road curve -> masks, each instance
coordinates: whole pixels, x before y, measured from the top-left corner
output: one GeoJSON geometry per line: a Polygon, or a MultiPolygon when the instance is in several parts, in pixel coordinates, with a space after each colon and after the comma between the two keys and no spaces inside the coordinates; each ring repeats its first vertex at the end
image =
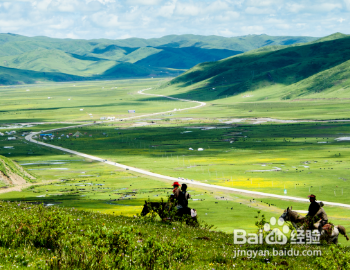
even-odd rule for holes
{"type": "MultiPolygon", "coordinates": [[[[87,158],[93,160],[105,163],[110,165],[128,170],[142,174],[166,180],[173,181],[179,181],[179,179],[174,177],[162,175],[157,173],[153,173],[149,171],[113,162],[94,156],[83,153],[58,146],[53,145],[41,142],[34,139],[32,137],[41,133],[42,132],[33,132],[28,135],[25,138],[27,141],[38,144],[72,154],[87,158]]],[[[182,183],[187,183],[193,186],[203,187],[225,191],[229,191],[238,193],[242,193],[248,195],[252,195],[268,197],[301,202],[308,202],[308,199],[267,193],[240,189],[221,186],[208,184],[197,181],[187,180],[181,180],[182,183]]],[[[162,97],[175,100],[198,103],[197,106],[180,109],[176,111],[181,111],[199,108],[204,106],[207,104],[204,102],[196,101],[165,96],[163,95],[149,94],[144,93],[144,91],[152,89],[150,88],[138,91],[139,94],[155,96],[162,97]]],[[[96,123],[92,123],[80,125],[54,129],[43,131],[44,133],[73,128],[81,127],[115,121],[101,121],[96,123]]],[[[144,115],[118,119],[119,120],[129,120],[133,119],[140,118],[162,114],[167,113],[174,112],[174,110],[164,112],[154,113],[144,115]]],[[[324,205],[336,206],[341,207],[350,208],[350,205],[340,203],[323,201],[324,205]]]]}

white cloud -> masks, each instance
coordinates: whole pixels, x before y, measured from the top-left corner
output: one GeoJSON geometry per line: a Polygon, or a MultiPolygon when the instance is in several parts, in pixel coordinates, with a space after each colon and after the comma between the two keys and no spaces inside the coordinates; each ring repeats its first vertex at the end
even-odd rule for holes
{"type": "Polygon", "coordinates": [[[347,19],[350,15],[350,0],[295,0],[291,1],[285,0],[0,0],[0,32],[11,32],[29,36],[46,35],[57,37],[88,38],[154,37],[171,34],[185,34],[189,33],[207,35],[217,34],[227,36],[265,33],[273,35],[305,35],[310,33],[316,36],[320,36],[338,32],[349,33],[349,24],[347,19]]]}
{"type": "Polygon", "coordinates": [[[247,7],[245,11],[246,13],[251,14],[269,14],[273,11],[271,9],[267,8],[250,7],[247,7]]]}
{"type": "Polygon", "coordinates": [[[235,35],[233,31],[232,33],[232,31],[228,29],[223,29],[225,30],[220,30],[218,31],[218,35],[227,37],[231,37],[235,35]]]}
{"type": "Polygon", "coordinates": [[[217,20],[222,21],[226,21],[226,22],[238,19],[240,16],[241,15],[237,12],[233,11],[226,11],[228,12],[224,12],[219,15],[214,17],[216,21],[217,20]]]}
{"type": "Polygon", "coordinates": [[[248,34],[263,34],[265,29],[263,26],[259,25],[254,25],[252,26],[245,26],[241,27],[241,30],[248,34]]]}
{"type": "Polygon", "coordinates": [[[267,7],[271,6],[275,6],[283,3],[283,0],[249,0],[248,2],[247,0],[247,5],[250,6],[260,7],[262,6],[267,7]]]}
{"type": "Polygon", "coordinates": [[[94,23],[102,27],[106,27],[107,28],[120,26],[120,23],[118,19],[118,16],[113,14],[108,14],[108,13],[104,11],[102,12],[98,12],[94,14],[93,14],[91,18],[94,23]]]}
{"type": "Polygon", "coordinates": [[[336,9],[341,9],[342,7],[343,6],[339,3],[324,3],[318,6],[324,11],[330,11],[336,9]]]}
{"type": "Polygon", "coordinates": [[[215,12],[224,10],[228,10],[230,8],[228,3],[224,1],[218,0],[216,1],[215,1],[208,6],[207,6],[206,10],[209,12],[215,12]]]}
{"type": "Polygon", "coordinates": [[[161,0],[127,0],[128,4],[137,5],[156,5],[161,3],[163,1],[161,0]]]}
{"type": "Polygon", "coordinates": [[[188,16],[194,16],[199,15],[199,14],[201,10],[199,6],[191,3],[184,3],[178,2],[176,5],[175,12],[177,15],[188,16]]]}
{"type": "Polygon", "coordinates": [[[111,3],[115,3],[117,1],[113,0],[86,0],[86,3],[94,2],[98,2],[104,5],[111,3]]]}
{"type": "Polygon", "coordinates": [[[32,5],[33,7],[43,11],[47,10],[52,0],[44,0],[40,1],[36,1],[32,2],[32,5]]]}
{"type": "Polygon", "coordinates": [[[59,30],[66,29],[74,25],[74,20],[60,20],[60,22],[49,25],[49,27],[55,29],[59,30]]]}
{"type": "Polygon", "coordinates": [[[343,0],[343,2],[345,6],[347,9],[348,10],[350,10],[350,0],[343,0]]]}
{"type": "Polygon", "coordinates": [[[286,6],[287,10],[291,12],[297,13],[306,8],[305,7],[303,4],[293,3],[288,3],[286,6]]]}
{"type": "Polygon", "coordinates": [[[1,5],[6,9],[9,9],[11,5],[11,3],[10,2],[6,2],[1,5]]]}
{"type": "Polygon", "coordinates": [[[23,25],[27,25],[30,23],[27,21],[22,19],[20,20],[4,20],[0,19],[0,32],[10,32],[17,31],[23,27],[23,25]]]}
{"type": "Polygon", "coordinates": [[[159,16],[169,18],[173,15],[176,5],[176,0],[173,0],[160,7],[157,14],[159,16]]]}

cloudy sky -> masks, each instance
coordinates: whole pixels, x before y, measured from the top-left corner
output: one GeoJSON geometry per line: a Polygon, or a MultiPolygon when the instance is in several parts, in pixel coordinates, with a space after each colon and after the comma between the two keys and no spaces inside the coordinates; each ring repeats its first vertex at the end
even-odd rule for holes
{"type": "Polygon", "coordinates": [[[79,38],[88,39],[99,38],[118,39],[132,37],[148,38],[165,36],[171,34],[188,34],[234,36],[253,34],[286,35],[297,35],[324,36],[336,32],[350,33],[350,0],[217,0],[61,0],[0,0],[0,33],[14,33],[29,36],[35,36],[42,35],[61,38],[79,38]]]}

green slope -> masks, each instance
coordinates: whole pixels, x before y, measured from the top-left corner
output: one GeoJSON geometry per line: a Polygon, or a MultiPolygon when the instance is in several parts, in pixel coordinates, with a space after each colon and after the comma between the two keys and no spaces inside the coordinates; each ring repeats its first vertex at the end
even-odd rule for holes
{"type": "Polygon", "coordinates": [[[350,36],[343,37],[336,34],[319,40],[319,42],[313,42],[303,45],[295,45],[287,47],[266,47],[264,51],[257,50],[215,62],[205,63],[199,64],[182,75],[174,79],[169,83],[178,87],[189,87],[194,88],[198,96],[198,91],[202,91],[204,95],[213,88],[216,90],[212,97],[214,99],[224,95],[236,95],[243,92],[269,88],[279,88],[279,97],[286,98],[290,98],[294,96],[306,95],[322,91],[330,91],[335,87],[344,86],[350,83],[347,79],[349,72],[350,46],[350,36]],[[192,85],[196,82],[196,86],[192,85]]]}
{"type": "Polygon", "coordinates": [[[15,178],[19,178],[25,180],[30,180],[35,178],[30,175],[29,173],[24,170],[22,166],[19,165],[12,160],[3,156],[0,155],[0,186],[4,184],[4,180],[11,183],[14,177],[15,178]]]}
{"type": "Polygon", "coordinates": [[[107,69],[111,67],[117,63],[115,61],[111,61],[99,59],[98,61],[84,60],[76,58],[60,50],[55,50],[39,49],[33,51],[21,54],[22,55],[0,57],[0,64],[3,66],[19,69],[26,70],[30,70],[48,72],[57,72],[70,74],[83,76],[86,75],[101,74],[107,69]]]}
{"type": "Polygon", "coordinates": [[[13,55],[17,55],[26,52],[35,50],[39,48],[50,49],[55,49],[71,53],[83,55],[91,53],[111,57],[121,57],[134,51],[141,47],[168,47],[172,48],[195,47],[209,49],[223,49],[237,51],[247,51],[269,45],[286,45],[309,42],[318,39],[313,37],[303,37],[283,36],[283,37],[263,35],[250,35],[246,36],[229,38],[217,36],[183,35],[171,35],[160,38],[144,39],[133,38],[121,40],[109,40],[105,39],[89,40],[58,39],[46,37],[28,37],[12,34],[0,34],[0,56],[13,55]]]}
{"type": "Polygon", "coordinates": [[[161,47],[157,47],[157,49],[161,49],[161,51],[144,58],[136,62],[136,64],[148,66],[163,67],[173,68],[178,69],[188,69],[192,67],[198,63],[206,61],[214,61],[232,56],[238,54],[242,53],[242,51],[238,51],[213,49],[208,49],[193,47],[175,48],[161,47]]]}
{"type": "MultiPolygon", "coordinates": [[[[234,244],[233,233],[226,233],[215,231],[211,226],[204,223],[197,227],[184,225],[184,222],[158,221],[158,216],[134,217],[134,218],[66,208],[60,206],[46,207],[42,205],[0,201],[0,266],[4,269],[89,269],[96,270],[119,269],[131,270],[172,269],[289,269],[293,270],[302,269],[349,269],[349,263],[350,255],[347,247],[340,245],[290,244],[289,238],[287,244],[266,244],[267,234],[264,232],[262,244],[234,244]]],[[[257,223],[256,232],[263,227],[268,218],[259,214],[255,219],[257,223]]],[[[78,197],[80,193],[73,193],[69,197],[78,197]]],[[[280,231],[281,226],[272,226],[280,231]]],[[[250,234],[250,241],[254,240],[250,234]]]]}
{"type": "MultiPolygon", "coordinates": [[[[205,36],[188,34],[186,35],[170,35],[159,38],[145,39],[135,38],[131,38],[123,40],[116,40],[115,42],[118,46],[131,47],[143,47],[147,46],[158,47],[172,47],[176,48],[189,47],[196,47],[210,49],[225,49],[237,51],[247,51],[269,45],[286,45],[309,42],[318,39],[313,37],[305,37],[285,36],[281,37],[275,36],[269,36],[264,34],[260,35],[250,35],[230,38],[217,36],[205,36]]],[[[108,40],[103,40],[103,42],[108,42],[108,40]]]]}
{"type": "MultiPolygon", "coordinates": [[[[269,45],[279,46],[316,40],[311,37],[275,37],[264,35],[252,35],[241,37],[228,38],[216,36],[178,35],[173,35],[152,39],[142,39],[134,38],[122,40],[110,40],[104,39],[88,40],[57,39],[46,37],[28,37],[12,34],[0,34],[0,66],[17,69],[23,74],[25,70],[44,72],[53,72],[92,78],[92,77],[117,76],[114,78],[140,76],[162,75],[172,69],[188,69],[201,62],[214,61],[232,56],[237,54],[269,45]],[[120,65],[120,63],[129,63],[134,65],[120,65]],[[115,68],[119,72],[114,72],[115,68]],[[126,70],[122,71],[123,66],[126,70]]],[[[25,82],[33,82],[43,74],[28,73],[19,80],[16,76],[9,78],[9,70],[1,69],[4,73],[0,73],[2,84],[12,83],[16,81],[25,82]],[[30,78],[31,74],[36,76],[30,78]]],[[[68,76],[61,76],[62,80],[68,76]]],[[[52,80],[51,76],[46,80],[52,80]]]]}
{"type": "Polygon", "coordinates": [[[0,67],[0,85],[6,85],[23,84],[23,83],[27,84],[31,84],[43,81],[52,81],[56,82],[73,81],[80,81],[86,79],[86,78],[78,76],[67,74],[55,72],[40,72],[28,70],[24,70],[4,67],[0,67]]]}

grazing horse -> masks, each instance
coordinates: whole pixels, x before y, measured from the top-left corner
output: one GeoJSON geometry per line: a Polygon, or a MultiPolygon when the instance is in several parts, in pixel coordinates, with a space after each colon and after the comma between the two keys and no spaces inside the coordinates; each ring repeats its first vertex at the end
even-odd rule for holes
{"type": "MultiPolygon", "coordinates": [[[[341,225],[333,226],[330,224],[326,224],[323,228],[323,229],[321,233],[321,238],[326,240],[329,244],[332,243],[336,244],[338,243],[338,239],[339,233],[343,235],[348,241],[350,239],[349,238],[346,233],[346,229],[341,225]]],[[[299,230],[299,229],[303,230],[307,228],[307,219],[304,217],[299,215],[296,211],[292,211],[292,210],[293,209],[288,207],[280,217],[282,219],[285,221],[290,221],[295,229],[299,230]]],[[[318,226],[314,224],[314,228],[317,230],[318,226]]]]}
{"type": "MultiPolygon", "coordinates": [[[[146,215],[153,210],[154,211],[158,214],[163,221],[167,220],[171,220],[171,213],[170,204],[165,202],[147,202],[146,200],[142,211],[140,216],[144,216],[146,215]]],[[[173,219],[178,221],[183,220],[185,219],[187,225],[198,225],[197,216],[191,216],[191,210],[193,211],[194,209],[187,208],[183,208],[176,212],[176,213],[173,219]]]]}

